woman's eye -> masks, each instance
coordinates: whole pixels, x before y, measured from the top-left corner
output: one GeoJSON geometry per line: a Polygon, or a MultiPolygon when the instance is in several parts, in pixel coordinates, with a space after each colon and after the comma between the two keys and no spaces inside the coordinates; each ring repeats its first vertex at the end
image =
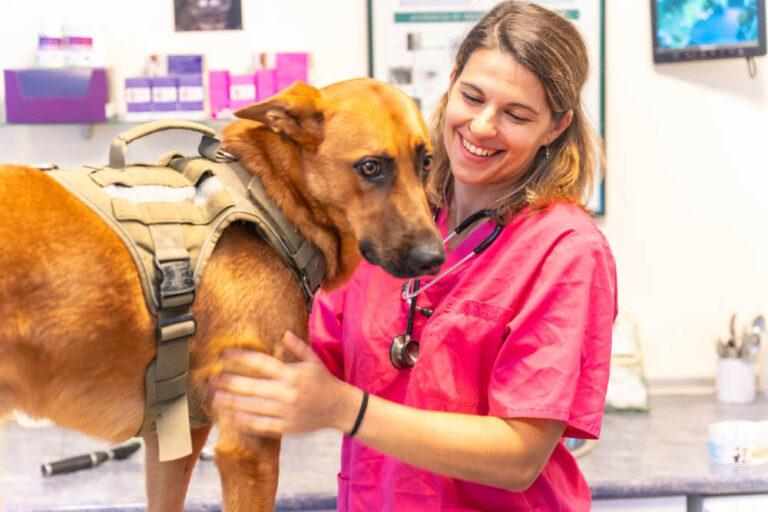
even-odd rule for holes
{"type": "Polygon", "coordinates": [[[358,170],[364,177],[369,178],[374,178],[378,176],[381,171],[381,166],[379,162],[374,160],[366,160],[359,164],[358,165],[358,170]]]}
{"type": "Polygon", "coordinates": [[[466,101],[470,103],[475,103],[473,104],[480,103],[482,100],[480,98],[470,95],[466,93],[462,93],[463,96],[466,101]]]}
{"type": "Polygon", "coordinates": [[[529,122],[530,120],[526,118],[517,115],[512,112],[507,111],[506,114],[510,117],[516,121],[521,122],[529,122]]]}
{"type": "Polygon", "coordinates": [[[433,157],[430,155],[424,157],[423,164],[423,170],[424,172],[428,172],[432,169],[431,168],[433,157]]]}

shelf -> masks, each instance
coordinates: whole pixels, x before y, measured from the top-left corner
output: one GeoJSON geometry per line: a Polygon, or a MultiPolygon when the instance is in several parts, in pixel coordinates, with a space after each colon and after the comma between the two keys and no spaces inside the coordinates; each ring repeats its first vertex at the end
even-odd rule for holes
{"type": "MultiPolygon", "coordinates": [[[[85,123],[14,123],[0,122],[0,128],[26,128],[61,127],[65,128],[69,127],[81,130],[82,137],[87,140],[92,139],[94,128],[101,127],[116,127],[123,126],[127,128],[138,125],[157,120],[182,119],[184,118],[167,117],[162,119],[150,119],[142,121],[132,121],[120,119],[110,119],[105,122],[85,123]]],[[[230,119],[186,119],[188,120],[216,128],[225,126],[235,120],[235,118],[230,119]]]]}

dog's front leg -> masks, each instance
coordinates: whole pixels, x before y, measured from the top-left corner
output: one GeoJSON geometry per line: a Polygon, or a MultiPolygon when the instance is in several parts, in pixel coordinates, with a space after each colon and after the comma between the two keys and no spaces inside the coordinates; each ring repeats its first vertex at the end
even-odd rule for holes
{"type": "Polygon", "coordinates": [[[145,436],[146,458],[145,464],[146,470],[147,512],[182,512],[188,485],[195,464],[205,443],[211,428],[210,426],[192,430],[192,454],[176,460],[164,462],[159,462],[158,445],[158,440],[156,435],[145,436]]]}
{"type": "Polygon", "coordinates": [[[219,424],[219,436],[215,451],[215,461],[218,467],[222,483],[223,505],[222,512],[271,512],[274,506],[278,480],[280,439],[256,437],[242,434],[221,420],[219,424]]]}

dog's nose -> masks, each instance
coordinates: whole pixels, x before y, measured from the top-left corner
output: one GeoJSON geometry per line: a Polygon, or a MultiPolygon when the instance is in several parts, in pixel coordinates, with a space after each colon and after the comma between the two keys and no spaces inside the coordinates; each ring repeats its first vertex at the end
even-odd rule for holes
{"type": "Polygon", "coordinates": [[[409,253],[409,257],[411,266],[417,269],[420,274],[435,274],[439,269],[445,260],[445,251],[442,243],[421,243],[412,247],[409,253]]]}

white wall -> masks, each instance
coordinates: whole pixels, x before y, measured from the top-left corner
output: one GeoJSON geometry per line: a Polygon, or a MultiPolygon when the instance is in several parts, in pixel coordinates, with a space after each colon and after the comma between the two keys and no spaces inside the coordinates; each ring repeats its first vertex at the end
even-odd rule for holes
{"type": "MultiPolygon", "coordinates": [[[[743,59],[653,66],[651,55],[648,1],[607,0],[607,151],[608,155],[607,214],[600,222],[612,245],[619,267],[620,307],[638,322],[646,357],[646,372],[651,379],[712,377],[714,372],[714,342],[718,336],[726,336],[730,312],[738,312],[744,322],[759,310],[768,313],[768,164],[764,155],[768,146],[768,132],[761,123],[768,117],[768,69],[765,58],[757,58],[758,78],[750,80],[743,59]]],[[[97,1],[75,0],[27,0],[23,2],[0,1],[0,68],[24,67],[33,63],[40,12],[64,15],[62,10],[90,19],[108,35],[105,55],[118,85],[123,75],[140,73],[147,54],[206,52],[209,67],[245,72],[251,64],[254,51],[310,51],[313,56],[312,83],[319,85],[367,74],[367,26],[365,0],[282,0],[278,2],[243,0],[244,32],[175,34],[170,0],[97,1]]],[[[30,163],[53,160],[65,165],[104,161],[109,140],[126,126],[98,125],[87,140],[78,126],[0,126],[0,161],[30,163]]],[[[181,149],[177,144],[195,139],[176,135],[162,148],[149,144],[134,151],[132,157],[150,159],[163,149],[181,149]]]]}
{"type": "Polygon", "coordinates": [[[621,308],[638,321],[645,352],[647,374],[652,378],[713,376],[715,360],[714,344],[718,336],[727,336],[730,312],[737,312],[744,324],[757,312],[768,312],[768,141],[765,120],[768,116],[768,68],[765,56],[757,59],[758,79],[750,79],[744,59],[661,65],[652,64],[649,2],[607,0],[606,62],[607,80],[607,214],[602,224],[617,258],[621,308]]]}

